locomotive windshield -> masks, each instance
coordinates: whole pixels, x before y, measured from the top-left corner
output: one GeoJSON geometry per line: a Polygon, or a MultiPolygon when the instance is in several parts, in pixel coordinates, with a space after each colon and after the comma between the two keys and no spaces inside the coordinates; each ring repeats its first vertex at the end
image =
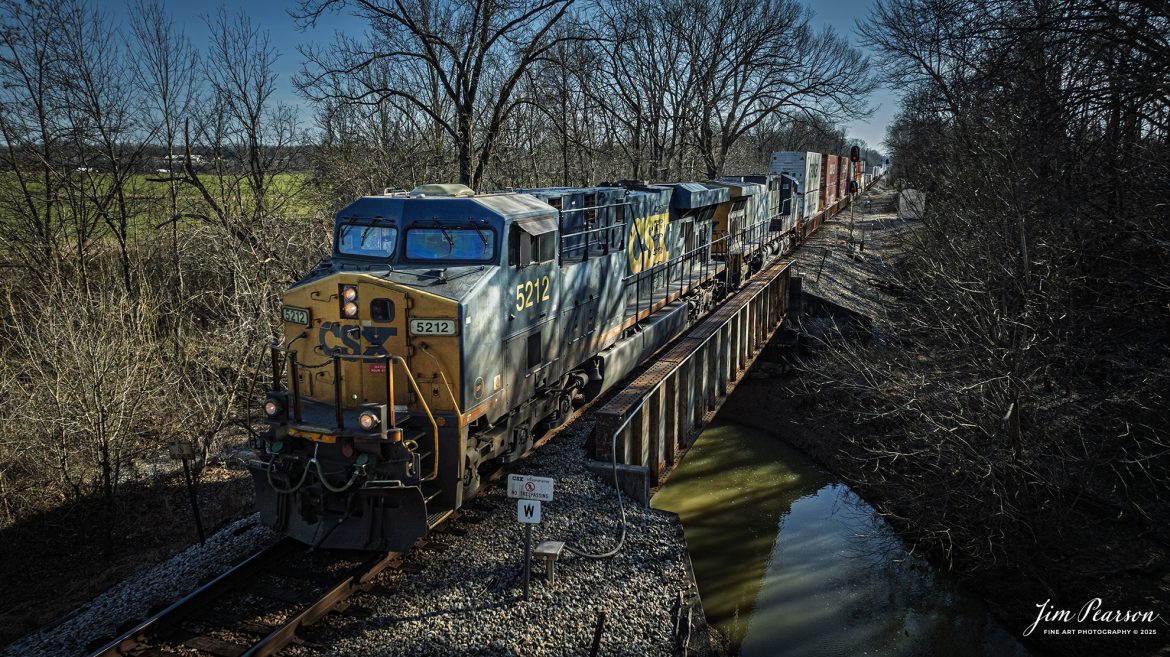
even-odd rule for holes
{"type": "Polygon", "coordinates": [[[338,229],[337,248],[338,254],[382,258],[392,258],[395,252],[398,231],[396,227],[362,224],[341,224],[338,229]]]}
{"type": "Polygon", "coordinates": [[[460,228],[437,226],[433,228],[412,228],[406,231],[405,254],[409,260],[436,261],[485,262],[492,260],[495,254],[495,233],[490,229],[478,227],[460,228]]]}

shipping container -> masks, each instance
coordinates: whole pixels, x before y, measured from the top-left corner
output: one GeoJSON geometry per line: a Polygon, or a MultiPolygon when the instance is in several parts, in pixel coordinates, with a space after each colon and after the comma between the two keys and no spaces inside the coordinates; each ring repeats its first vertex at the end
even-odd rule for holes
{"type": "Polygon", "coordinates": [[[836,202],[838,198],[839,178],[839,156],[828,154],[822,156],[822,171],[819,198],[820,208],[824,209],[836,202]]]}
{"type": "Polygon", "coordinates": [[[780,174],[776,176],[780,183],[779,195],[780,203],[778,217],[773,219],[772,230],[776,231],[787,232],[795,228],[798,217],[800,198],[800,186],[796,179],[790,174],[780,174]]]}
{"type": "Polygon", "coordinates": [[[849,192],[849,187],[848,182],[850,179],[849,160],[847,156],[840,156],[838,159],[838,175],[837,194],[836,196],[838,200],[845,198],[849,192]]]}
{"type": "Polygon", "coordinates": [[[852,180],[856,181],[857,185],[859,191],[865,187],[866,166],[864,161],[860,162],[850,163],[850,176],[852,180]]]}
{"type": "Polygon", "coordinates": [[[809,221],[822,209],[819,203],[822,159],[820,153],[796,151],[773,152],[771,163],[770,174],[787,175],[795,179],[799,187],[797,211],[802,221],[809,221]]]}

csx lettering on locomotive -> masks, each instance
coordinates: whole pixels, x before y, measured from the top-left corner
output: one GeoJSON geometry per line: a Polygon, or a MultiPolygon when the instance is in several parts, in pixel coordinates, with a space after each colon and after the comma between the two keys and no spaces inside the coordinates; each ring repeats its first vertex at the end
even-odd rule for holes
{"type": "Polygon", "coordinates": [[[629,245],[629,268],[631,275],[667,262],[670,257],[667,241],[669,222],[669,213],[660,213],[649,216],[635,217],[634,226],[629,245]]]}
{"type": "Polygon", "coordinates": [[[318,343],[325,354],[339,353],[343,355],[363,355],[370,356],[387,354],[384,344],[388,338],[397,335],[397,327],[381,327],[349,325],[337,323],[328,323],[322,325],[319,331],[318,343]]]}

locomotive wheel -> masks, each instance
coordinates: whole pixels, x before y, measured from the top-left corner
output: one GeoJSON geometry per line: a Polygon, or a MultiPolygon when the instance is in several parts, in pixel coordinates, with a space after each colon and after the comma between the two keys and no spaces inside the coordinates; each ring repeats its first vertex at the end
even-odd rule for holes
{"type": "Polygon", "coordinates": [[[566,423],[573,412],[573,407],[571,399],[566,393],[560,397],[558,404],[558,426],[566,423]]]}
{"type": "Polygon", "coordinates": [[[545,431],[550,430],[564,425],[572,414],[573,408],[570,397],[566,394],[561,394],[558,399],[556,410],[548,419],[545,425],[545,431]]]}

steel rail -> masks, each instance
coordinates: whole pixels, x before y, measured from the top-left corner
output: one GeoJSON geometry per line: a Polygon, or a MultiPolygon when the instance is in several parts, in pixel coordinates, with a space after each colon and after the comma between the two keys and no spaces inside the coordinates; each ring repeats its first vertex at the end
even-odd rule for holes
{"type": "Polygon", "coordinates": [[[269,657],[276,654],[289,644],[296,640],[297,631],[316,622],[352,594],[365,589],[376,576],[400,558],[401,552],[388,552],[372,557],[323,594],[314,602],[292,616],[279,627],[244,652],[241,657],[269,657]]]}
{"type": "MultiPolygon", "coordinates": [[[[288,537],[258,552],[134,627],[92,653],[89,657],[129,657],[166,641],[168,635],[182,623],[227,594],[239,590],[252,578],[277,561],[301,551],[306,551],[310,548],[288,537]]],[[[377,575],[398,561],[402,552],[377,553],[365,559],[360,565],[350,569],[324,592],[306,597],[305,604],[280,625],[249,647],[240,644],[241,655],[249,657],[270,657],[297,640],[297,631],[316,622],[353,594],[366,589],[377,575]]]]}
{"type": "Polygon", "coordinates": [[[261,550],[140,623],[90,655],[90,657],[126,657],[133,651],[144,646],[149,636],[157,634],[171,626],[177,624],[208,604],[237,588],[238,583],[257,573],[265,566],[299,548],[308,547],[290,538],[285,538],[261,550]]]}

